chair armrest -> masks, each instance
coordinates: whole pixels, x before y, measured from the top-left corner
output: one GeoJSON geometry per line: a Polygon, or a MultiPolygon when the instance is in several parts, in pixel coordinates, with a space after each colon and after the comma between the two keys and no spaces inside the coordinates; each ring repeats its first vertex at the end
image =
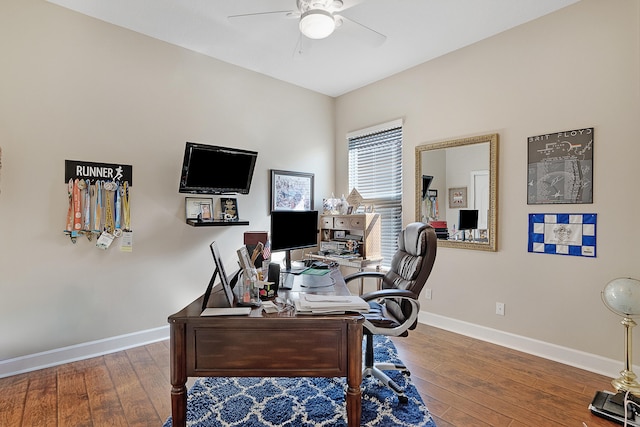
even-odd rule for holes
{"type": "Polygon", "coordinates": [[[383,272],[371,271],[364,271],[355,273],[352,274],[344,277],[345,282],[347,283],[355,279],[363,278],[367,277],[380,279],[384,278],[385,274],[383,272]]]}
{"type": "Polygon", "coordinates": [[[419,296],[414,293],[408,290],[400,289],[392,289],[386,289],[378,290],[367,293],[360,296],[363,300],[368,301],[384,298],[400,298],[417,300],[419,296]]]}
{"type": "MultiPolygon", "coordinates": [[[[382,289],[384,290],[375,291],[362,295],[361,298],[367,302],[374,300],[390,298],[398,298],[409,304],[411,308],[409,312],[409,316],[402,321],[402,323],[395,327],[380,326],[376,326],[373,320],[368,320],[365,314],[364,328],[375,335],[400,336],[406,333],[407,330],[414,328],[417,321],[420,309],[420,304],[417,295],[413,292],[401,289],[382,289]]],[[[398,323],[400,319],[395,318],[398,323]]]]}

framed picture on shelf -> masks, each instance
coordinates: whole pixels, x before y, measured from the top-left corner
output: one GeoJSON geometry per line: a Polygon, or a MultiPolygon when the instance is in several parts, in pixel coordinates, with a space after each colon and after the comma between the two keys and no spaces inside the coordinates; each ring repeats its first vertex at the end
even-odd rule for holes
{"type": "Polygon", "coordinates": [[[314,205],[314,174],[310,173],[297,172],[278,170],[271,170],[271,211],[280,210],[312,210],[314,205]]]}
{"type": "Polygon", "coordinates": [[[449,208],[467,208],[467,187],[458,187],[456,188],[449,188],[448,192],[449,198],[449,208]]]}
{"type": "Polygon", "coordinates": [[[213,198],[205,198],[185,197],[185,215],[186,219],[211,219],[213,210],[213,198]]]}
{"type": "Polygon", "coordinates": [[[239,217],[238,218],[237,200],[234,198],[221,198],[220,200],[222,219],[226,221],[237,221],[239,217]]]}

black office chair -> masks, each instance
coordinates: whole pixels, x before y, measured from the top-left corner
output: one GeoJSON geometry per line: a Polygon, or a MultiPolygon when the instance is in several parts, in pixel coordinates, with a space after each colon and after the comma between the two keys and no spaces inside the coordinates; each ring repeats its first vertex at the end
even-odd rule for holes
{"type": "Polygon", "coordinates": [[[437,250],[437,239],[434,229],[428,224],[417,222],[408,225],[398,236],[398,250],[392,260],[390,269],[387,273],[377,272],[360,272],[344,277],[347,283],[352,280],[368,277],[376,278],[382,281],[381,289],[360,296],[371,306],[369,313],[365,313],[364,332],[366,339],[366,347],[363,377],[374,376],[396,393],[400,402],[406,403],[408,399],[401,388],[382,371],[389,370],[398,370],[410,374],[405,365],[388,363],[374,363],[373,344],[373,335],[408,336],[408,331],[416,327],[420,306],[418,297],[432,270],[437,250]]]}

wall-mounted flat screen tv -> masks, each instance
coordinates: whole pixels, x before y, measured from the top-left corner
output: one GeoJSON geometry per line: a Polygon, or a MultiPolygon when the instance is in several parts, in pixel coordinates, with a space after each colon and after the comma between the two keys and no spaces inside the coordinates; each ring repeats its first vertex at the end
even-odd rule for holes
{"type": "Polygon", "coordinates": [[[179,193],[214,194],[248,194],[251,184],[258,153],[253,151],[197,143],[187,142],[185,149],[179,188],[179,193]]]}

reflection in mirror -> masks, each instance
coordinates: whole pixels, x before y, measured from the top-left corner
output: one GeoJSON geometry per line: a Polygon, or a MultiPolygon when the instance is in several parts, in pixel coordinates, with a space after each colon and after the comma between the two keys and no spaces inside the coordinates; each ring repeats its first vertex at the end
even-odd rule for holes
{"type": "Polygon", "coordinates": [[[416,220],[432,224],[437,231],[439,246],[492,251],[497,251],[497,164],[498,134],[490,134],[467,138],[433,143],[416,147],[416,220]]]}

